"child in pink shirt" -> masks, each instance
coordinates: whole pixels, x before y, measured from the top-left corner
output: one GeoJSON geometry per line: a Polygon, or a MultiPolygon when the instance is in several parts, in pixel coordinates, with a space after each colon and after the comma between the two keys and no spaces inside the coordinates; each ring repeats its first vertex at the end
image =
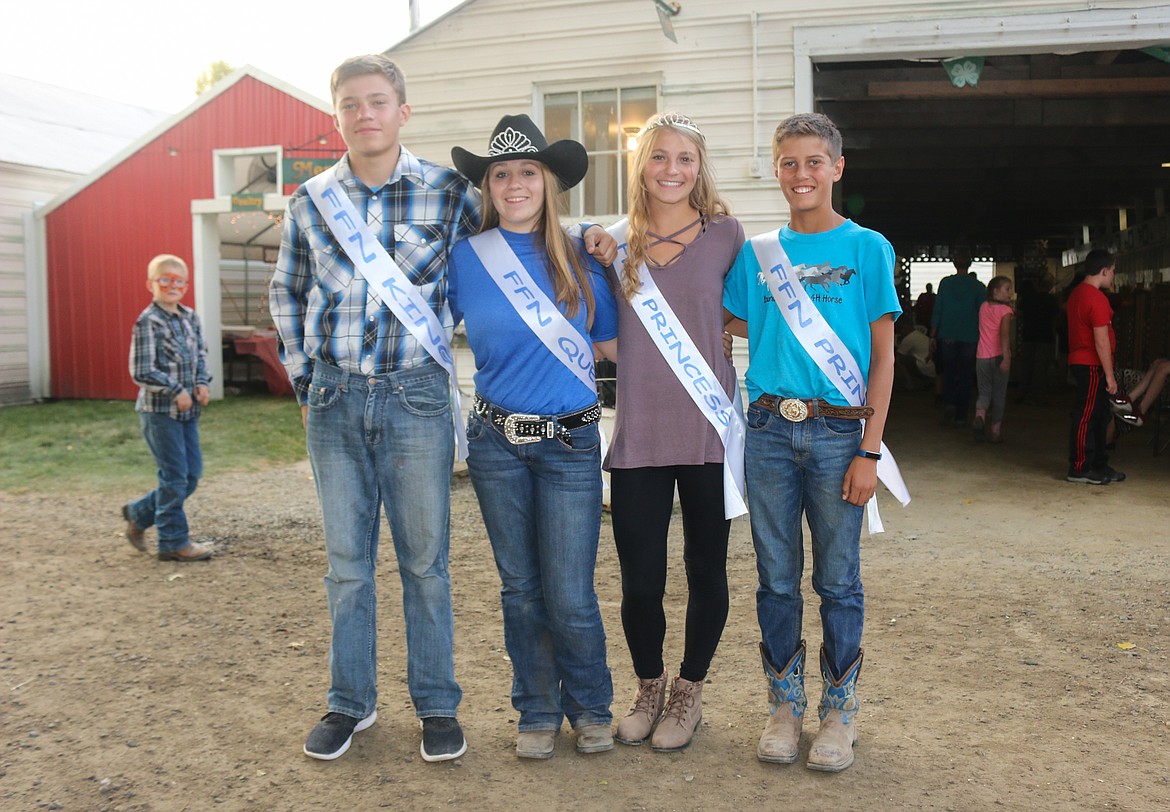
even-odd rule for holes
{"type": "Polygon", "coordinates": [[[1009,303],[1014,293],[1012,280],[1004,276],[996,276],[987,285],[987,300],[981,306],[979,312],[979,339],[976,355],[976,371],[978,390],[973,428],[977,440],[981,441],[987,437],[994,443],[1002,442],[1002,426],[1011,361],[1010,332],[1013,312],[1009,303]]]}

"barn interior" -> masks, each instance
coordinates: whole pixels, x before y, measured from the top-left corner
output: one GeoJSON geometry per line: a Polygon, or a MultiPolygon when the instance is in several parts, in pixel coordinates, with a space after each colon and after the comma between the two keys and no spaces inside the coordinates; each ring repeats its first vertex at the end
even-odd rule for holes
{"type": "Polygon", "coordinates": [[[817,109],[832,117],[844,133],[847,169],[839,190],[841,211],[886,235],[905,259],[944,259],[959,245],[978,257],[1014,263],[1017,281],[1046,274],[1066,279],[1091,247],[1105,247],[1118,254],[1118,322],[1126,336],[1118,353],[1137,366],[1170,353],[1170,219],[1165,208],[1170,172],[1170,50],[1152,48],[1059,54],[1045,53],[1003,55],[960,61],[960,88],[939,60],[894,60],[817,63],[813,81],[817,109]]]}

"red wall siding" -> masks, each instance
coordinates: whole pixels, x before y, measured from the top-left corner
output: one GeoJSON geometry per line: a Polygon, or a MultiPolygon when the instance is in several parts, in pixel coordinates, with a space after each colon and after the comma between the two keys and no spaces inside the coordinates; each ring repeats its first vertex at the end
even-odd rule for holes
{"type": "MultiPolygon", "coordinates": [[[[51,390],[54,397],[132,399],[138,393],[127,372],[132,323],[151,299],[145,285],[147,262],[158,253],[174,253],[192,263],[191,200],[213,197],[212,150],[280,144],[287,150],[307,144],[316,148],[316,136],[329,133],[327,148],[344,149],[330,116],[248,75],[143,147],[46,217],[48,290],[51,356],[51,390]]],[[[183,303],[194,304],[193,287],[183,303]]]]}

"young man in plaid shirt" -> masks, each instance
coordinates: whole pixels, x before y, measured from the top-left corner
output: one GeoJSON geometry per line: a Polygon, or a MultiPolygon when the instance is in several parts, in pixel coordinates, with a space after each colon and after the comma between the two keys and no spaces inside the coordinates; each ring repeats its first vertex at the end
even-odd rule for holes
{"type": "MultiPolygon", "coordinates": [[[[377,717],[375,575],[381,506],[390,524],[402,587],[406,631],[408,688],[422,727],[421,757],[431,762],[457,759],[467,748],[456,714],[461,695],[453,667],[453,619],[448,568],[450,478],[455,449],[449,374],[377,294],[390,295],[367,280],[346,253],[349,240],[339,240],[324,217],[303,185],[292,195],[284,221],[280,255],[270,289],[270,308],[279,334],[282,357],[300,403],[324,522],[329,568],[325,581],[332,621],[331,676],[327,713],[306,738],[304,754],[322,760],[336,759],[348,750],[354,733],[372,726],[377,717]]],[[[335,125],[349,149],[331,172],[356,213],[449,334],[453,325],[446,299],[446,261],[454,243],[480,230],[479,194],[458,172],[417,158],[400,144],[399,131],[411,117],[401,70],[382,55],[349,58],[333,72],[331,85],[335,125]]],[[[358,248],[364,255],[374,247],[361,243],[358,248]]]]}

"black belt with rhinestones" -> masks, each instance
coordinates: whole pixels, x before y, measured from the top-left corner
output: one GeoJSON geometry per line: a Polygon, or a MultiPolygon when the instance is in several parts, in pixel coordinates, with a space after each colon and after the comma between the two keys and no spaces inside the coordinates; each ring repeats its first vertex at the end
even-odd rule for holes
{"type": "Polygon", "coordinates": [[[601,416],[601,405],[596,403],[582,410],[568,414],[550,417],[510,412],[496,407],[475,392],[474,399],[474,409],[476,414],[486,419],[499,429],[510,442],[516,445],[532,443],[545,439],[559,439],[571,448],[573,446],[570,431],[599,421],[601,416]]]}

